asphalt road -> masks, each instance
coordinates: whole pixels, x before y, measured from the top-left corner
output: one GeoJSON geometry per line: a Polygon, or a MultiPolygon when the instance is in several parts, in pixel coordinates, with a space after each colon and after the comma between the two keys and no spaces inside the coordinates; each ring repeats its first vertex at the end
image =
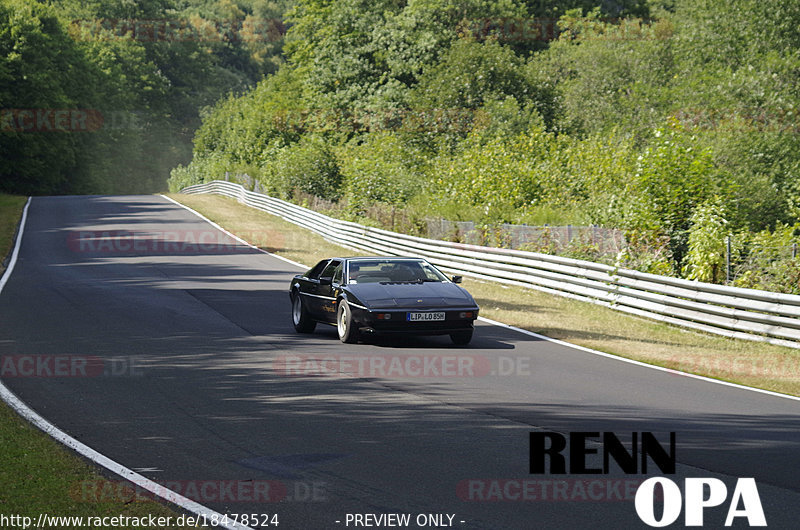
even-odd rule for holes
{"type": "MultiPolygon", "coordinates": [[[[333,328],[320,328],[312,335],[297,335],[292,328],[287,286],[297,267],[229,240],[193,214],[157,196],[34,198],[31,204],[19,261],[0,299],[0,350],[3,383],[36,411],[70,435],[120,463],[224,513],[278,514],[281,528],[353,528],[346,514],[410,514],[413,529],[419,514],[450,514],[456,528],[645,528],[622,481],[641,481],[648,476],[667,476],[682,486],[684,477],[716,477],[726,482],[730,494],[738,477],[754,477],[770,528],[795,528],[800,515],[800,402],[658,371],[598,356],[480,322],[470,348],[454,348],[446,337],[341,345],[333,328]],[[661,442],[676,432],[677,474],[663,475],[651,462],[649,475],[625,475],[612,464],[608,475],[529,475],[529,432],[543,430],[564,433],[583,431],[613,432],[625,439],[633,432],[652,431],[661,442]],[[547,498],[523,499],[519,485],[521,480],[529,481],[527,495],[547,498]],[[583,490],[581,479],[603,480],[583,490]]],[[[722,527],[729,501],[705,512],[707,527],[722,527]]],[[[89,502],[98,491],[76,484],[82,502],[89,502]]]]}

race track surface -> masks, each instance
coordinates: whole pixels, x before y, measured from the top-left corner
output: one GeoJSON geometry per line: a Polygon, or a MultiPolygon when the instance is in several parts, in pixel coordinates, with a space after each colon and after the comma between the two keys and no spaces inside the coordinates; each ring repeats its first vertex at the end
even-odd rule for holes
{"type": "MultiPolygon", "coordinates": [[[[664,443],[676,432],[677,474],[667,476],[681,486],[684,477],[718,477],[732,490],[737,477],[755,477],[769,528],[795,528],[800,515],[800,402],[659,371],[536,339],[512,330],[480,322],[470,348],[454,348],[447,337],[373,341],[356,345],[341,345],[333,328],[319,326],[313,335],[297,335],[292,328],[287,288],[297,267],[233,241],[188,211],[158,196],[33,198],[17,265],[0,299],[0,349],[3,383],[46,419],[90,447],[153,480],[185,490],[205,486],[195,499],[221,513],[278,513],[281,528],[347,528],[347,514],[412,514],[451,514],[456,528],[644,528],[631,499],[619,500],[621,480],[642,481],[647,475],[625,475],[613,466],[608,475],[529,475],[529,432],[613,432],[625,439],[632,432],[652,431],[664,443]],[[517,481],[561,481],[563,495],[553,500],[553,482],[529,486],[528,496],[550,491],[546,499],[523,499],[517,481]],[[579,479],[603,480],[606,489],[581,493],[579,479]],[[259,498],[243,483],[269,488],[270,498],[259,498]],[[325,372],[342,367],[356,371],[350,375],[325,372]],[[26,359],[40,363],[31,375],[26,359]]],[[[728,502],[706,512],[707,527],[722,527],[728,502]]],[[[648,476],[666,476],[651,464],[648,476]]]]}

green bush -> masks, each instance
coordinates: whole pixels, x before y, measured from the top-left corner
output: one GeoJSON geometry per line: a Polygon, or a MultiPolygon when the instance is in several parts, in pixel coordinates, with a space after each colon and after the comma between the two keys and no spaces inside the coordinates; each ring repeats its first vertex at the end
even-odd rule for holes
{"type": "Polygon", "coordinates": [[[396,205],[405,203],[422,191],[424,184],[423,168],[419,153],[412,147],[403,143],[397,134],[389,132],[370,134],[363,143],[351,143],[339,149],[339,159],[345,184],[348,207],[352,214],[356,214],[372,203],[379,202],[396,205]]]}
{"type": "Polygon", "coordinates": [[[177,192],[188,186],[218,180],[224,180],[226,173],[246,173],[246,170],[237,171],[235,165],[226,157],[219,152],[211,152],[208,156],[200,158],[196,157],[186,166],[181,165],[173,169],[168,180],[168,184],[170,192],[177,192]]]}
{"type": "Polygon", "coordinates": [[[435,160],[431,169],[431,181],[434,195],[440,203],[455,202],[469,207],[478,205],[482,211],[482,221],[510,221],[509,216],[515,209],[523,210],[528,206],[536,205],[542,197],[544,187],[551,176],[550,155],[557,142],[554,136],[540,128],[511,137],[503,135],[486,138],[476,131],[462,141],[452,155],[441,155],[435,160]]]}
{"type": "Polygon", "coordinates": [[[645,199],[644,204],[650,204],[665,234],[669,236],[672,253],[677,263],[681,263],[687,250],[688,234],[694,209],[710,197],[721,186],[719,182],[720,174],[714,171],[713,159],[710,151],[706,149],[698,149],[696,139],[675,120],[670,120],[669,126],[657,129],[653,140],[639,157],[634,178],[638,193],[645,199]]]}
{"type": "Polygon", "coordinates": [[[296,190],[330,200],[338,200],[342,194],[342,178],[336,158],[331,148],[322,137],[314,136],[304,136],[299,142],[286,146],[279,151],[272,162],[262,166],[262,182],[268,190],[272,190],[285,199],[291,199],[296,190]]]}
{"type": "Polygon", "coordinates": [[[800,224],[791,225],[780,224],[773,230],[763,230],[752,235],[740,234],[738,238],[739,244],[745,248],[745,254],[736,266],[734,286],[752,288],[792,294],[800,294],[800,259],[794,255],[800,240],[797,234],[800,230],[800,224]]]}
{"type": "Polygon", "coordinates": [[[686,278],[705,282],[718,283],[725,278],[726,250],[726,238],[729,234],[728,223],[725,217],[724,208],[718,196],[699,205],[690,218],[690,227],[688,237],[688,251],[685,258],[684,273],[686,278]]]}

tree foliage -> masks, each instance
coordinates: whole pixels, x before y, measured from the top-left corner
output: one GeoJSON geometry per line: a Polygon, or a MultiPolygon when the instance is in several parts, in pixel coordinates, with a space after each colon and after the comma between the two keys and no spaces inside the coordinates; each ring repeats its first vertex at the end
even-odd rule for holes
{"type": "Polygon", "coordinates": [[[4,0],[0,6],[0,191],[25,194],[54,193],[124,193],[163,190],[170,169],[191,159],[191,136],[200,123],[200,108],[212,104],[231,90],[242,91],[264,75],[277,70],[283,39],[279,16],[288,6],[260,0],[207,0],[189,3],[176,0],[148,0],[136,2],[59,0],[45,3],[32,0],[4,0]],[[55,128],[52,121],[62,115],[68,117],[55,128]],[[82,117],[88,114],[91,122],[83,126],[82,117]]]}
{"type": "MultiPolygon", "coordinates": [[[[597,5],[586,1],[523,2],[516,0],[412,0],[405,2],[350,0],[299,0],[289,15],[285,64],[247,93],[227,97],[208,110],[194,140],[194,162],[173,172],[173,187],[216,177],[225,171],[249,172],[270,189],[286,190],[286,183],[327,196],[342,198],[355,214],[381,202],[394,209],[405,205],[417,215],[441,215],[487,223],[537,221],[593,224],[625,230],[632,250],[618,262],[657,272],[680,271],[692,277],[722,281],[718,258],[720,226],[732,234],[766,234],[800,222],[800,145],[797,115],[800,110],[800,7],[791,0],[766,3],[755,0],[635,0],[597,5]],[[320,161],[318,172],[295,156],[320,161]],[[653,244],[652,259],[644,257],[646,245],[653,244]],[[338,182],[336,191],[316,184],[338,182]]],[[[741,252],[757,245],[743,242],[741,252]]]]}
{"type": "Polygon", "coordinates": [[[688,239],[688,250],[685,262],[685,274],[688,279],[717,283],[725,274],[724,269],[726,261],[726,236],[730,235],[727,229],[728,222],[725,216],[724,208],[718,196],[703,202],[697,207],[689,220],[690,224],[688,239]]]}

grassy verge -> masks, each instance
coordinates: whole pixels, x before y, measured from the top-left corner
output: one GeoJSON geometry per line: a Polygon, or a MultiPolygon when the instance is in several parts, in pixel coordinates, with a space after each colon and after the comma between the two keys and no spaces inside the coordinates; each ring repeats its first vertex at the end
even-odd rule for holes
{"type": "MultiPolygon", "coordinates": [[[[180,514],[153,500],[135,497],[132,490],[123,486],[118,478],[105,479],[96,472],[95,468],[22,419],[3,403],[0,410],[0,480],[3,486],[0,490],[0,513],[7,516],[16,515],[32,517],[34,523],[40,514],[89,518],[122,516],[134,518],[170,517],[174,524],[180,514]]],[[[133,524],[93,525],[92,527],[122,528],[141,528],[142,525],[133,524]]],[[[190,528],[173,524],[161,526],[165,528],[190,528]]]]}
{"type": "Polygon", "coordinates": [[[12,249],[16,227],[21,217],[27,198],[24,197],[0,194],[0,275],[4,270],[3,262],[12,249]]]}
{"type": "MultiPolygon", "coordinates": [[[[464,285],[478,301],[483,316],[576,344],[656,365],[759,388],[800,396],[800,350],[741,340],[734,340],[691,331],[624,314],[604,307],[545,294],[534,290],[465,278],[464,285]]],[[[331,244],[314,234],[276,217],[242,205],[231,199],[210,195],[174,195],[170,197],[192,208],[255,245],[308,266],[328,255],[354,255],[353,251],[331,244]]]]}
{"type": "MultiPolygon", "coordinates": [[[[1,516],[30,516],[35,524],[39,514],[82,517],[107,517],[124,516],[136,518],[157,517],[171,517],[175,522],[180,514],[159,503],[148,499],[133,499],[132,490],[116,489],[116,477],[107,482],[92,466],[22,419],[4,403],[0,402],[0,509],[1,516]]],[[[8,255],[12,247],[14,233],[25,203],[25,198],[0,194],[0,263],[8,255]]],[[[134,523],[126,525],[106,525],[107,528],[142,528],[134,523]]],[[[18,520],[9,520],[11,527],[21,527],[18,520]]],[[[74,525],[61,525],[65,529],[74,525]]],[[[165,527],[178,528],[175,524],[165,527]]]]}

